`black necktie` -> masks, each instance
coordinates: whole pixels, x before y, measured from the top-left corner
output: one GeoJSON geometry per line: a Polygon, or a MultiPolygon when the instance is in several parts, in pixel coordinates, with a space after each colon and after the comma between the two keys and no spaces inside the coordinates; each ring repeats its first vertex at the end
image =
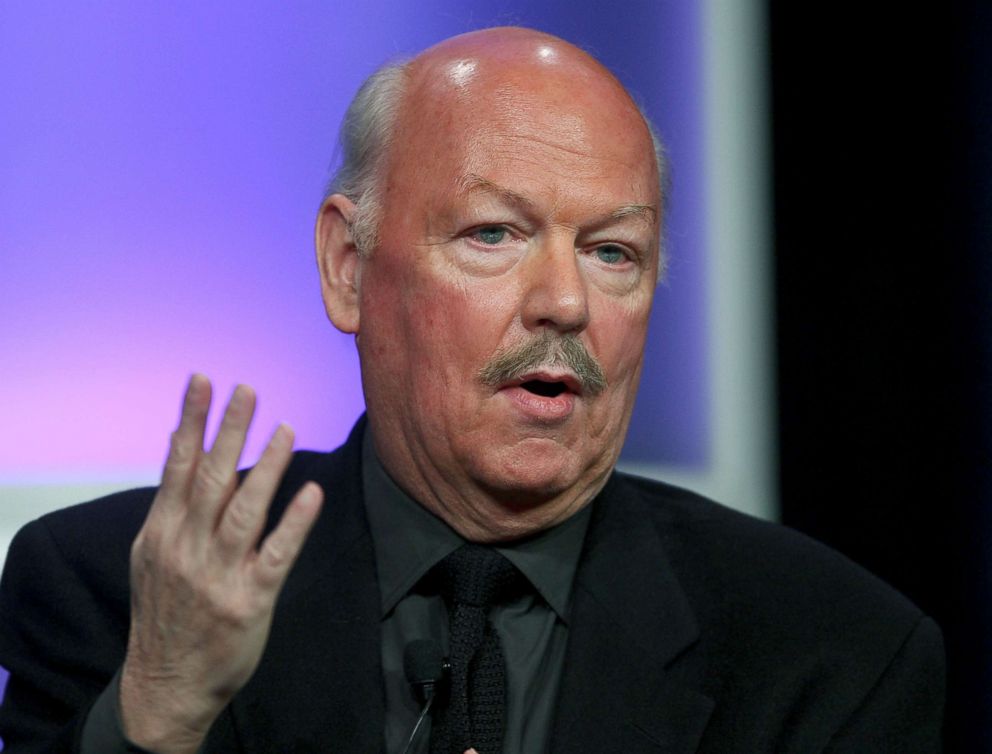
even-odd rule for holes
{"type": "Polygon", "coordinates": [[[434,569],[439,591],[447,602],[449,613],[449,660],[451,664],[451,679],[448,704],[440,710],[432,725],[431,754],[462,754],[472,746],[481,754],[501,754],[505,722],[505,666],[499,639],[488,619],[489,608],[507,599],[519,590],[524,582],[523,577],[509,561],[495,550],[481,545],[466,544],[446,557],[434,569]]]}

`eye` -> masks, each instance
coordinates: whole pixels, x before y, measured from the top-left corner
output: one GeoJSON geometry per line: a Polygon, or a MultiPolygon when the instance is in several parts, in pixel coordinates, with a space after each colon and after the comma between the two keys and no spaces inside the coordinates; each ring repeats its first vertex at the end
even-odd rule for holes
{"type": "Polygon", "coordinates": [[[610,244],[596,247],[595,254],[599,260],[609,265],[616,265],[621,263],[627,259],[627,255],[622,247],[610,244]]]}
{"type": "Polygon", "coordinates": [[[484,244],[489,245],[497,245],[506,239],[507,231],[504,227],[498,226],[485,226],[475,231],[474,234],[477,239],[484,244]]]}

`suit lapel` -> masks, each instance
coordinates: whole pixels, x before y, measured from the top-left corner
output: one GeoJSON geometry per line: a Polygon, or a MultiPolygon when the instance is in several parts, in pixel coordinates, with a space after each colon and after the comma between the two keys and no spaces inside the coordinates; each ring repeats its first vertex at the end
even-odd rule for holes
{"type": "Polygon", "coordinates": [[[361,433],[365,422],[359,422],[343,449],[329,457],[320,455],[300,476],[317,480],[325,490],[325,507],[284,589],[267,647],[257,672],[231,705],[238,737],[246,752],[381,752],[385,717],[380,650],[379,595],[372,542],[364,511],[361,492],[361,433]]]}
{"type": "Polygon", "coordinates": [[[651,524],[653,516],[636,492],[615,475],[594,503],[593,516],[574,590],[569,625],[569,638],[551,750],[561,754],[578,751],[621,752],[627,754],[695,751],[712,709],[713,701],[669,671],[672,661],[698,640],[698,628],[685,595],[664,556],[660,537],[651,524]]]}

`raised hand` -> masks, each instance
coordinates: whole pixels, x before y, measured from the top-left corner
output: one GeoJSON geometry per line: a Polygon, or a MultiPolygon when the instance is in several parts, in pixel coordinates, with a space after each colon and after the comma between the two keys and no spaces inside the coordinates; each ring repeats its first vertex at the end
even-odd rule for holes
{"type": "Polygon", "coordinates": [[[250,387],[238,386],[230,400],[211,450],[204,452],[205,423],[211,400],[211,383],[201,375],[194,375],[189,383],[178,428],[173,434],[160,488],[131,550],[131,622],[127,653],[121,676],[120,709],[126,736],[136,744],[162,754],[195,753],[218,714],[254,672],[266,644],[276,598],[321,508],[322,490],[310,481],[295,495],[275,529],[259,544],[268,508],[292,454],[293,431],[281,424],[258,462],[239,487],[236,471],[256,401],[250,387]]]}

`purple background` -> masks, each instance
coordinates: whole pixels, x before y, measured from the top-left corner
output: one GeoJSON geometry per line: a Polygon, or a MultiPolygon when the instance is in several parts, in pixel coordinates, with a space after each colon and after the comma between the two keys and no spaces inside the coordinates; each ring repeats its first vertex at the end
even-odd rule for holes
{"type": "Polygon", "coordinates": [[[338,15],[319,2],[261,9],[245,3],[169,4],[170,10],[124,2],[81,6],[62,3],[5,4],[0,11],[0,358],[3,362],[0,413],[8,429],[0,439],[0,481],[44,481],[143,474],[159,465],[185,380],[193,369],[209,374],[224,397],[238,380],[253,384],[261,399],[249,461],[279,419],[294,425],[301,445],[328,449],[342,440],[362,405],[353,344],[330,327],[323,313],[312,252],[312,226],[343,109],[362,77],[390,56],[409,54],[455,32],[508,21],[543,27],[584,45],[610,65],[645,103],[668,143],[675,168],[676,193],[670,223],[673,260],[670,281],[660,288],[640,401],[628,444],[627,457],[681,464],[703,464],[707,456],[705,333],[703,290],[699,18],[687,3],[628,2],[622,15],[597,4],[580,11],[562,1],[524,9],[505,3],[426,2],[413,9],[375,1],[338,15]]]}
{"type": "Polygon", "coordinates": [[[259,413],[245,461],[252,461],[278,420],[293,424],[301,447],[334,448],[363,407],[353,343],[325,321],[312,254],[312,225],[334,149],[337,126],[349,98],[364,77],[387,58],[408,55],[454,33],[500,23],[531,25],[563,36],[597,54],[629,86],[658,124],[675,166],[675,197],[670,219],[671,273],[659,290],[639,401],[624,457],[633,460],[704,468],[709,455],[703,227],[701,22],[699,4],[645,0],[624,3],[622,12],[603,3],[439,1],[401,4],[380,1],[351,4],[299,3],[3,3],[0,10],[0,410],[6,430],[0,437],[0,483],[132,478],[153,472],[160,464],[188,373],[208,373],[223,398],[238,380],[252,384],[260,396],[259,413]]]}

